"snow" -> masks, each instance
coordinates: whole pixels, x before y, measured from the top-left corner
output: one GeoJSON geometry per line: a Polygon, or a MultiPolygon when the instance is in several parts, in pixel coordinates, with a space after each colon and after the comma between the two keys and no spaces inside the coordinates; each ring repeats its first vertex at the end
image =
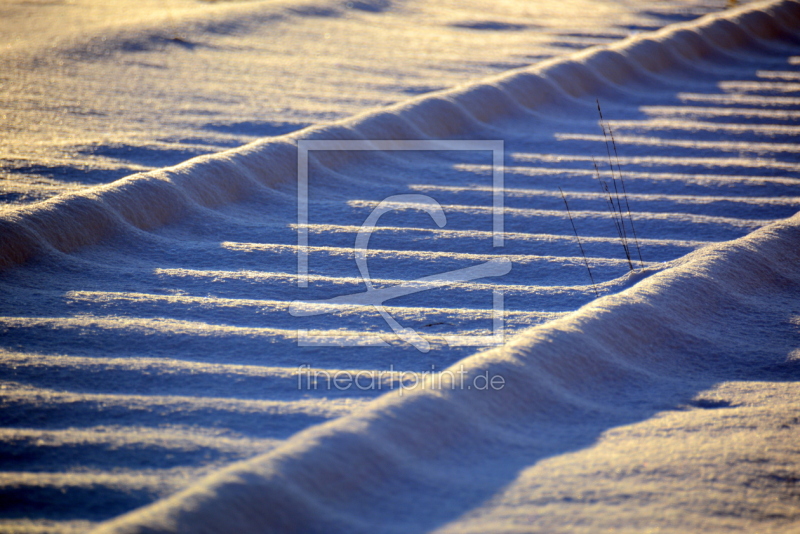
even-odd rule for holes
{"type": "MultiPolygon", "coordinates": [[[[714,3],[611,4],[581,1],[568,16],[558,3],[324,3],[244,2],[121,11],[117,21],[97,5],[80,32],[52,30],[38,18],[10,27],[5,62],[24,76],[3,81],[13,135],[3,139],[8,203],[0,214],[0,346],[2,373],[2,528],[29,532],[85,530],[106,519],[97,532],[642,531],[790,531],[797,523],[797,407],[799,198],[796,133],[799,5],[792,1],[757,3],[692,21],[714,3]],[[632,273],[595,173],[612,183],[596,100],[613,132],[636,235],[631,241],[632,273]],[[327,141],[340,149],[311,152],[308,161],[308,275],[298,272],[298,141],[327,141]],[[459,150],[457,142],[504,143],[503,246],[497,246],[492,152],[459,150]],[[369,281],[359,263],[358,235],[373,209],[395,194],[413,200],[383,213],[369,236],[369,281]],[[436,150],[348,150],[346,141],[428,141],[436,150]],[[562,38],[576,45],[610,44],[573,52],[555,49],[562,38]],[[408,98],[414,87],[449,89],[408,98]],[[290,77],[288,64],[300,58],[306,68],[290,77]],[[357,304],[385,296],[380,310],[357,304]],[[587,255],[584,263],[571,222],[587,255]]],[[[75,4],[52,4],[53,15],[66,17],[75,4]]]]}
{"type": "Polygon", "coordinates": [[[317,0],[206,1],[202,0],[88,0],[12,2],[0,1],[0,124],[5,134],[0,141],[0,193],[4,202],[29,202],[183,161],[191,157],[247,143],[263,136],[278,135],[404,100],[410,96],[452,86],[577,49],[626,37],[634,29],[653,29],[724,7],[724,0],[661,0],[656,2],[577,0],[566,2],[368,0],[356,2],[317,0]]]}

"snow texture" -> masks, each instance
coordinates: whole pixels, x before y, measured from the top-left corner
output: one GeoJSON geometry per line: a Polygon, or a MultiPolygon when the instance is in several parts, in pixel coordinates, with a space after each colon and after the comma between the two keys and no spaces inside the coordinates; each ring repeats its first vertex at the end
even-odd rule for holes
{"type": "MultiPolygon", "coordinates": [[[[339,120],[22,206],[7,207],[0,215],[3,443],[8,461],[0,481],[9,528],[77,530],[148,504],[99,526],[97,532],[479,532],[641,530],[653,527],[666,531],[732,530],[791,531],[800,512],[796,448],[800,270],[797,126],[800,2],[785,0],[752,4],[553,59],[339,120]],[[429,195],[441,204],[448,223],[439,228],[417,204],[385,215],[369,241],[371,279],[380,289],[502,258],[511,261],[510,273],[393,298],[385,308],[400,324],[422,333],[432,349],[424,354],[393,335],[377,311],[344,304],[325,315],[293,317],[289,304],[364,291],[352,245],[362,223],[383,198],[400,194],[429,195]],[[503,140],[505,148],[505,245],[492,247],[492,158],[479,151],[320,151],[309,156],[309,288],[298,288],[297,205],[298,140],[442,140],[503,140]],[[621,167],[638,243],[626,259],[596,173],[613,185],[608,160],[621,167]],[[484,339],[493,327],[492,293],[503,291],[507,344],[485,350],[447,344],[447,334],[484,339]],[[369,388],[308,388],[307,373],[346,372],[374,378],[369,388]],[[298,346],[298,328],[333,342],[380,334],[380,346],[298,346]],[[619,158],[607,152],[596,101],[615,135],[619,158]],[[579,233],[595,283],[591,283],[571,223],[579,233]],[[404,389],[410,375],[424,380],[404,389]]],[[[499,22],[460,22],[459,31],[497,30],[499,22]]],[[[373,1],[362,7],[371,14],[389,6],[373,1]]]]}

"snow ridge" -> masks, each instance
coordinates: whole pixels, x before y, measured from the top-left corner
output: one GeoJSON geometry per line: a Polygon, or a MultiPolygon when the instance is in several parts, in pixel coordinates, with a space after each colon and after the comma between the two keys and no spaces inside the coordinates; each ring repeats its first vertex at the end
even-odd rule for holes
{"type": "MultiPolygon", "coordinates": [[[[567,316],[523,332],[502,347],[470,357],[415,390],[383,396],[362,411],[293,436],[272,452],[226,469],[176,495],[102,525],[97,532],[392,532],[427,531],[471,520],[469,514],[503,489],[523,468],[547,457],[586,447],[608,428],[642,420],[720,381],[780,372],[787,364],[783,357],[797,347],[798,337],[787,311],[796,302],[800,280],[800,214],[736,240],[699,249],[624,291],[598,299],[567,316]],[[450,375],[469,384],[481,376],[503,376],[504,388],[488,391],[464,388],[447,381],[450,375]],[[782,325],[778,330],[764,328],[765,323],[782,325]]],[[[251,188],[290,182],[294,179],[297,138],[332,139],[457,137],[474,131],[480,122],[498,125],[521,109],[544,115],[591,109],[595,95],[633,90],[643,79],[662,81],[675,72],[694,73],[698,59],[709,58],[722,70],[742,55],[799,44],[791,29],[800,25],[800,3],[784,1],[759,4],[581,53],[471,85],[417,99],[340,123],[254,144],[93,190],[102,203],[120,194],[113,208],[105,206],[108,224],[124,228],[134,216],[143,229],[175,219],[161,214],[160,199],[173,199],[188,212],[198,206],[220,206],[244,197],[251,188]],[[164,193],[151,196],[152,207],[122,213],[122,195],[117,188],[130,187],[130,196],[138,197],[137,183],[146,191],[155,183],[164,193]]],[[[317,159],[332,171],[355,164],[358,156],[351,153],[317,159]]],[[[496,524],[482,531],[499,531],[496,524]]],[[[96,231],[87,224],[81,231],[96,231]]]]}
{"type": "MultiPolygon", "coordinates": [[[[735,10],[705,16],[695,22],[676,24],[652,34],[631,37],[614,45],[594,47],[564,59],[556,59],[506,73],[478,83],[426,95],[383,109],[327,125],[309,128],[280,137],[265,139],[236,149],[195,158],[176,166],[138,174],[108,184],[61,196],[30,206],[7,208],[0,216],[0,268],[19,264],[46,251],[71,252],[117,233],[152,229],[177,220],[196,207],[218,207],[247,197],[254,189],[292,183],[296,178],[297,139],[438,139],[464,136],[479,129],[481,123],[493,125],[515,114],[531,112],[544,115],[562,115],[589,108],[592,100],[608,91],[623,91],[646,80],[667,78],[672,74],[697,71],[693,62],[703,58],[728,63],[741,53],[764,51],[776,46],[797,44],[798,39],[793,30],[800,26],[800,4],[793,0],[783,0],[750,5],[735,10]]],[[[325,157],[317,156],[313,159],[334,171],[354,162],[354,152],[325,157]]]]}
{"type": "Polygon", "coordinates": [[[501,488],[518,469],[544,457],[587,445],[604,426],[621,424],[644,417],[721,379],[784,363],[774,357],[796,346],[799,334],[768,333],[751,317],[774,318],[784,315],[786,303],[797,298],[800,281],[800,219],[799,215],[760,229],[744,238],[692,252],[671,268],[646,279],[626,291],[598,299],[574,313],[518,335],[505,346],[467,358],[451,369],[455,382],[430,377],[424,387],[382,397],[361,412],[299,433],[269,454],[237,464],[176,495],[101,526],[97,533],[171,532],[392,532],[427,531],[460,516],[501,488]],[[503,376],[505,387],[490,391],[462,388],[458,382],[462,371],[467,385],[479,376],[503,376]]]}

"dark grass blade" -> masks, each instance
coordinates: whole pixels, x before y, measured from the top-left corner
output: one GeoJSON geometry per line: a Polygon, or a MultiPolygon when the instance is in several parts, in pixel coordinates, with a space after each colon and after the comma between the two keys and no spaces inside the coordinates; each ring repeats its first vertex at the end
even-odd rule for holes
{"type": "MultiPolygon", "coordinates": [[[[619,223],[618,229],[623,248],[631,271],[634,271],[624,218],[622,211],[621,201],[611,153],[611,148],[605,122],[598,99],[596,102],[599,115],[607,152],[607,159],[610,170],[616,203],[612,202],[612,208],[615,212],[615,217],[618,217],[619,223]]],[[[626,205],[628,201],[626,195],[626,205]]]]}
{"type": "Polygon", "coordinates": [[[613,220],[615,227],[627,259],[628,261],[630,270],[634,270],[630,256],[630,252],[628,246],[623,230],[624,222],[622,218],[621,213],[617,208],[614,201],[614,197],[609,188],[607,182],[602,179],[596,161],[592,158],[593,164],[595,168],[596,175],[603,191],[606,195],[606,203],[613,220]]]}
{"type": "MultiPolygon", "coordinates": [[[[617,171],[623,191],[628,217],[633,234],[637,251],[640,261],[640,267],[644,268],[643,260],[639,244],[638,238],[633,221],[624,180],[622,175],[620,162],[612,128],[609,123],[608,128],[616,161],[617,171]]],[[[598,102],[598,108],[599,106],[599,100],[598,102]]]]}
{"type": "Polygon", "coordinates": [[[599,297],[595,282],[584,250],[582,244],[569,208],[568,203],[563,190],[559,187],[560,192],[566,208],[568,215],[570,221],[577,241],[588,273],[591,281],[593,289],[595,293],[596,297],[599,297]]]}

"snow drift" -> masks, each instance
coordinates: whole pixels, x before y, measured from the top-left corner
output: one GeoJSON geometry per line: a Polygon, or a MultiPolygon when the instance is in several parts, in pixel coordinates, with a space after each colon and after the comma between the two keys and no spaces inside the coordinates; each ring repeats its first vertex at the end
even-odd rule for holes
{"type": "Polygon", "coordinates": [[[800,338],[789,322],[790,304],[800,293],[800,215],[766,227],[738,240],[705,248],[686,256],[675,267],[654,275],[623,292],[598,299],[570,315],[524,332],[505,346],[467,358],[449,370],[454,378],[431,377],[413,390],[384,396],[362,412],[301,432],[272,453],[233,466],[174,496],[99,527],[97,533],[170,532],[392,532],[430,530],[462,515],[511,481],[518,471],[542,458],[586,446],[605,428],[649,417],[653,412],[686,400],[701,389],[721,380],[759,374],[753,370],[781,366],[800,338]],[[479,376],[503,376],[503,388],[465,388],[479,376]]]}
{"type": "MultiPolygon", "coordinates": [[[[97,242],[110,235],[133,228],[149,230],[180,218],[194,206],[213,207],[242,199],[255,188],[293,182],[296,178],[296,139],[440,139],[469,135],[480,122],[493,124],[520,112],[562,115],[588,109],[594,99],[610,90],[624,91],[625,86],[654,78],[664,80],[674,73],[697,72],[697,60],[732,61],[736,54],[799,42],[795,31],[800,23],[799,3],[788,0],[756,4],[720,14],[706,16],[695,22],[674,25],[653,34],[632,37],[613,45],[595,47],[565,59],[556,59],[506,73],[480,83],[429,94],[390,107],[324,126],[313,127],[280,137],[259,141],[231,151],[195,158],[177,166],[139,174],[109,184],[58,197],[32,206],[10,208],[0,215],[3,239],[0,243],[0,268],[19,264],[48,249],[69,252],[97,242]]],[[[318,156],[318,163],[334,169],[359,156],[339,154],[335,158],[318,156]]]]}
{"type": "MultiPolygon", "coordinates": [[[[738,240],[701,249],[625,291],[599,299],[568,316],[520,334],[503,347],[475,355],[411,390],[384,396],[362,412],[299,433],[272,452],[224,470],[181,493],[103,525],[97,532],[386,532],[433,529],[459,519],[509,484],[522,469],[550,456],[587,447],[607,428],[644,419],[661,410],[684,402],[699,391],[721,381],[780,372],[798,341],[791,305],[800,287],[800,215],[768,226],[738,240]],[[503,377],[503,387],[491,390],[464,387],[481,377],[503,377]]],[[[479,84],[438,93],[332,125],[264,141],[21,210],[2,219],[13,238],[2,246],[5,266],[21,262],[43,249],[73,250],[130,226],[155,228],[198,206],[215,206],[244,197],[251,189],[295,180],[297,139],[403,139],[457,137],[474,131],[477,122],[497,124],[520,111],[558,115],[593,105],[593,98],[607,90],[622,91],[647,79],[667,80],[672,72],[697,73],[700,60],[710,59],[723,68],[739,54],[797,44],[796,29],[800,24],[800,3],[787,1],[757,4],[685,24],[513,72],[479,84]]],[[[320,160],[332,169],[352,163],[353,153],[320,160]]]]}

